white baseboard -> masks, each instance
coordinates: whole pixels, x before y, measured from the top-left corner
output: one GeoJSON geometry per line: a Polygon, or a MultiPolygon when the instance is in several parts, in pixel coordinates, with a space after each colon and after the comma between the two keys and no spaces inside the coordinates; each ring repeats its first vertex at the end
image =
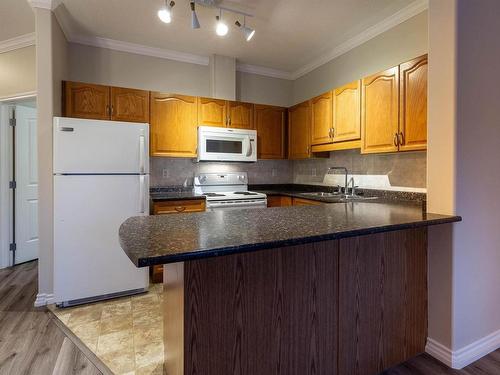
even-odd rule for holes
{"type": "Polygon", "coordinates": [[[34,305],[35,307],[39,307],[46,306],[46,305],[54,303],[54,294],[38,293],[35,300],[34,305]]]}
{"type": "Polygon", "coordinates": [[[500,329],[458,350],[453,351],[440,343],[430,338],[428,338],[425,351],[430,355],[437,359],[449,367],[456,369],[461,369],[474,362],[486,355],[500,348],[500,329]]]}

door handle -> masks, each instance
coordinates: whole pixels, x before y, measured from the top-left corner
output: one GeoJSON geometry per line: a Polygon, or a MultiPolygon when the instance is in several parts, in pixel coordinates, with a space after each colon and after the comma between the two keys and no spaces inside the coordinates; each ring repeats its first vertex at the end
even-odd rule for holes
{"type": "Polygon", "coordinates": [[[394,136],[393,140],[395,147],[398,147],[399,142],[398,133],[395,133],[394,136]]]}
{"type": "Polygon", "coordinates": [[[401,132],[400,132],[398,137],[399,145],[404,145],[404,134],[401,132]]]}
{"type": "Polygon", "coordinates": [[[145,171],[145,136],[143,135],[142,134],[139,138],[139,167],[140,173],[144,173],[145,171]]]}
{"type": "Polygon", "coordinates": [[[140,211],[138,211],[142,214],[144,214],[146,209],[145,204],[145,180],[146,176],[142,175],[140,175],[139,178],[139,203],[140,211]]]}

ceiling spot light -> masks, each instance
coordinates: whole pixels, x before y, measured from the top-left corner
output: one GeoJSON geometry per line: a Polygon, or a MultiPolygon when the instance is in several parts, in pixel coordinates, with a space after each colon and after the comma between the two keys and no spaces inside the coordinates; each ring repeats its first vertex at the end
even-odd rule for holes
{"type": "Polygon", "coordinates": [[[222,17],[222,10],[220,10],[220,12],[219,16],[216,16],[217,23],[216,26],[216,34],[219,36],[223,36],[227,35],[228,31],[228,26],[223,22],[222,17]]]}
{"type": "Polygon", "coordinates": [[[251,28],[246,26],[246,21],[244,17],[244,22],[243,26],[239,21],[236,21],[235,24],[238,28],[240,28],[245,37],[246,41],[250,41],[253,37],[255,33],[255,30],[251,28]]]}
{"type": "Polygon", "coordinates": [[[200,24],[195,10],[195,2],[193,1],[190,2],[191,12],[191,17],[192,29],[198,29],[200,28],[200,24]]]}
{"type": "Polygon", "coordinates": [[[166,23],[170,23],[172,18],[172,9],[175,4],[174,0],[169,2],[171,3],[166,2],[169,0],[166,0],[165,3],[165,7],[164,7],[158,11],[158,16],[162,22],[166,23]]]}

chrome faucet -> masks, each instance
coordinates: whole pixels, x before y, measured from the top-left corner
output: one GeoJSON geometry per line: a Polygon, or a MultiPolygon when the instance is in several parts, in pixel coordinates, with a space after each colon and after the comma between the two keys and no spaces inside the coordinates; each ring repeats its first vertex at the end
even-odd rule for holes
{"type": "Polygon", "coordinates": [[[337,167],[333,166],[335,167],[329,167],[327,173],[327,174],[331,171],[340,170],[344,172],[345,178],[344,190],[344,194],[347,195],[348,183],[348,171],[346,167],[337,167]]]}
{"type": "Polygon", "coordinates": [[[348,190],[346,190],[346,196],[351,195],[349,196],[354,197],[358,194],[356,194],[356,189],[355,182],[353,177],[351,177],[348,182],[347,185],[347,186],[351,185],[351,192],[352,193],[348,194],[348,190]]]}

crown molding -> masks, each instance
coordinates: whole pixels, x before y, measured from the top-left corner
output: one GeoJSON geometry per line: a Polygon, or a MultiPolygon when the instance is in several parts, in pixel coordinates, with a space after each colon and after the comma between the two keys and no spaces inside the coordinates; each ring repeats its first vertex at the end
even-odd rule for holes
{"type": "Polygon", "coordinates": [[[275,69],[262,66],[256,65],[237,63],[236,68],[237,71],[241,72],[254,74],[288,80],[292,80],[292,74],[286,71],[275,69]]]}
{"type": "Polygon", "coordinates": [[[58,7],[62,2],[64,0],[27,0],[30,5],[32,8],[36,8],[47,9],[52,11],[58,7]]]}
{"type": "Polygon", "coordinates": [[[207,66],[209,63],[209,57],[160,48],[146,46],[138,44],[120,41],[106,38],[96,37],[91,37],[72,35],[66,35],[69,42],[102,48],[142,55],[154,57],[207,66]]]}
{"type": "Polygon", "coordinates": [[[23,48],[30,46],[35,45],[36,38],[35,37],[35,33],[30,33],[2,41],[0,41],[0,53],[8,52],[11,51],[23,48]]]}
{"type": "Polygon", "coordinates": [[[417,0],[375,25],[370,27],[361,33],[355,36],[343,43],[339,45],[327,53],[321,56],[293,72],[291,76],[293,80],[297,79],[303,76],[324,64],[342,55],[364,43],[386,31],[396,26],[428,9],[428,0],[417,0]]]}

